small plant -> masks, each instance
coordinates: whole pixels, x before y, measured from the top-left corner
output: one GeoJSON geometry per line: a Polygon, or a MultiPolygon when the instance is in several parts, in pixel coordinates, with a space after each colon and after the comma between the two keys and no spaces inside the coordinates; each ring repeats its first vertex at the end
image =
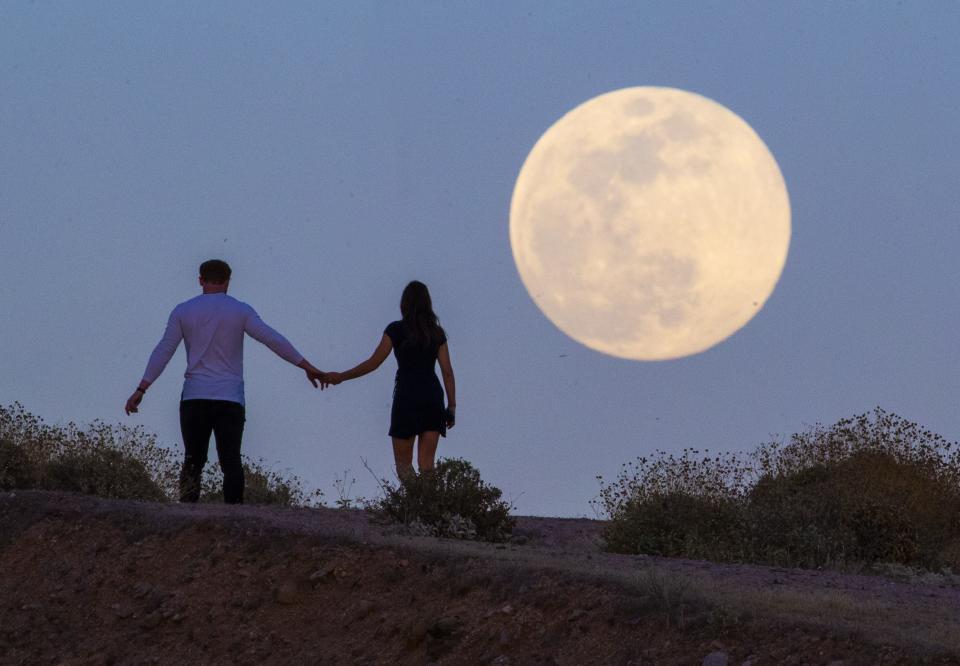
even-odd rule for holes
{"type": "Polygon", "coordinates": [[[440,459],[434,471],[422,474],[395,487],[383,483],[384,497],[370,505],[369,510],[378,518],[387,522],[402,523],[410,533],[465,539],[478,539],[490,541],[506,541],[513,530],[514,519],[509,515],[511,506],[502,500],[500,490],[483,482],[478,471],[467,461],[460,459],[440,459]]]}
{"type": "Polygon", "coordinates": [[[333,484],[337,494],[337,498],[334,502],[335,508],[342,509],[354,509],[364,507],[367,501],[362,497],[352,497],[352,491],[357,479],[350,476],[350,470],[346,469],[341,476],[336,476],[333,484]]]}

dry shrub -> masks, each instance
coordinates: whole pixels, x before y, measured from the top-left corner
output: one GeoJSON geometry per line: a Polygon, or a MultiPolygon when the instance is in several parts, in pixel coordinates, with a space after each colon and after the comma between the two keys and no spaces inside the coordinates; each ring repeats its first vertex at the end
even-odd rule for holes
{"type": "Polygon", "coordinates": [[[914,423],[880,409],[825,427],[819,424],[783,442],[764,443],[750,456],[699,457],[693,450],[678,458],[659,452],[656,458],[626,465],[614,483],[602,486],[598,505],[611,520],[605,534],[608,549],[618,552],[643,553],[809,567],[895,562],[932,569],[960,566],[957,555],[960,538],[960,457],[956,445],[914,423]]]}
{"type": "Polygon", "coordinates": [[[147,433],[140,427],[107,424],[97,420],[83,427],[71,422],[64,426],[46,424],[41,418],[26,411],[18,402],[11,406],[0,408],[0,489],[29,488],[80,492],[113,498],[162,500],[172,496],[176,486],[178,468],[170,451],[158,445],[155,436],[147,433]]]}
{"type": "Polygon", "coordinates": [[[439,459],[434,471],[422,474],[395,487],[383,484],[384,496],[370,505],[369,510],[380,520],[411,526],[419,534],[491,541],[503,541],[509,538],[515,521],[509,514],[511,506],[501,499],[502,493],[498,488],[486,484],[472,465],[463,459],[439,459]]]}
{"type": "Polygon", "coordinates": [[[16,445],[8,439],[0,439],[0,490],[26,489],[34,486],[37,473],[22,447],[16,445]]]}
{"type": "MultiPolygon", "coordinates": [[[[141,426],[134,427],[97,421],[82,427],[70,422],[64,426],[47,424],[39,417],[27,411],[18,402],[8,407],[0,406],[0,490],[35,488],[79,492],[112,498],[155,500],[170,500],[178,498],[179,456],[159,445],[155,435],[147,433],[141,426]]],[[[251,503],[296,506],[322,503],[322,493],[305,494],[299,477],[282,475],[266,468],[262,462],[245,459],[246,483],[245,500],[251,503]]],[[[207,500],[220,496],[220,473],[217,464],[206,467],[203,492],[207,500]]]]}
{"type": "Polygon", "coordinates": [[[818,424],[784,443],[774,442],[761,446],[753,455],[758,478],[747,499],[748,519],[761,528],[754,530],[751,550],[763,556],[764,561],[814,567],[845,563],[895,562],[935,569],[960,565],[950,547],[960,536],[960,453],[954,444],[917,424],[878,408],[871,413],[842,420],[828,428],[818,424]]]}
{"type": "Polygon", "coordinates": [[[742,531],[736,505],[729,501],[719,501],[679,492],[673,492],[643,501],[636,500],[625,505],[603,534],[608,548],[614,552],[641,553],[672,557],[679,556],[706,559],[737,559],[738,550],[733,550],[739,543],[736,538],[742,531]]]}
{"type": "Polygon", "coordinates": [[[143,462],[118,450],[108,448],[78,447],[48,462],[45,467],[43,487],[47,489],[76,492],[117,499],[137,499],[159,501],[168,499],[159,484],[152,478],[143,462]]]}
{"type": "Polygon", "coordinates": [[[737,456],[730,454],[712,457],[695,449],[685,449],[679,457],[659,451],[651,458],[642,457],[623,465],[615,483],[602,486],[598,505],[611,520],[604,534],[608,549],[617,552],[708,558],[736,559],[742,550],[740,545],[744,528],[740,519],[740,503],[745,487],[745,467],[737,456]]]}

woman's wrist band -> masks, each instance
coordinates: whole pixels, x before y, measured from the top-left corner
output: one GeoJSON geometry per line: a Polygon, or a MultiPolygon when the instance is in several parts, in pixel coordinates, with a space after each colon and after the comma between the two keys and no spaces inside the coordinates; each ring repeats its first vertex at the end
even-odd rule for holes
{"type": "Polygon", "coordinates": [[[145,394],[146,390],[146,389],[139,387],[138,386],[135,390],[135,392],[140,392],[141,394],[145,394]]]}

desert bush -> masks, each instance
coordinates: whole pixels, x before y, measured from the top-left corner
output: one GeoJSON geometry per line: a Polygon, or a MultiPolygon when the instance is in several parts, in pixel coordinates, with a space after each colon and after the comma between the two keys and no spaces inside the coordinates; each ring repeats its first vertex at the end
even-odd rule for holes
{"type": "Polygon", "coordinates": [[[71,422],[64,426],[47,424],[41,418],[26,411],[18,402],[11,406],[0,408],[0,487],[30,488],[74,491],[114,498],[161,500],[171,497],[176,488],[177,466],[170,451],[158,445],[156,437],[145,432],[142,428],[107,424],[99,420],[82,427],[71,422]]]}
{"type": "Polygon", "coordinates": [[[711,559],[736,559],[740,553],[744,527],[741,520],[740,504],[746,488],[747,469],[740,458],[732,454],[715,456],[693,449],[685,449],[679,457],[659,451],[651,458],[642,457],[623,465],[615,482],[602,486],[598,503],[610,522],[604,534],[608,549],[617,552],[695,557],[711,559]]]}
{"type": "MultiPolygon", "coordinates": [[[[132,427],[95,421],[85,427],[70,423],[64,426],[47,424],[43,419],[27,411],[18,402],[8,407],[0,406],[0,490],[31,488],[80,492],[104,497],[152,500],[172,500],[179,496],[178,482],[180,467],[179,456],[158,444],[156,436],[147,432],[140,426],[132,427]]],[[[245,459],[246,481],[245,501],[256,504],[278,504],[286,506],[322,504],[322,492],[316,491],[307,495],[298,477],[284,475],[268,469],[262,462],[245,459]]],[[[203,491],[206,500],[220,497],[220,472],[217,464],[206,467],[203,491]]]]}
{"type": "Polygon", "coordinates": [[[485,483],[476,469],[467,461],[460,459],[439,459],[434,470],[402,482],[396,487],[384,484],[384,496],[370,504],[369,509],[376,518],[388,522],[401,523],[417,534],[492,541],[503,541],[509,538],[515,521],[510,515],[511,506],[501,499],[502,491],[485,483]]]}
{"type": "Polygon", "coordinates": [[[168,499],[162,487],[150,474],[144,462],[133,456],[117,449],[99,447],[76,447],[47,462],[42,475],[44,489],[76,492],[114,499],[135,499],[161,501],[168,499]]]}
{"type": "Polygon", "coordinates": [[[18,402],[8,407],[0,407],[0,470],[0,489],[31,488],[41,487],[43,483],[42,477],[44,466],[64,449],[64,441],[71,437],[66,428],[59,428],[47,425],[38,417],[28,412],[18,402]]]}
{"type": "Polygon", "coordinates": [[[608,548],[615,552],[643,553],[664,556],[680,556],[707,559],[735,559],[739,551],[737,546],[743,531],[737,505],[730,501],[713,500],[680,492],[672,492],[644,500],[636,500],[623,506],[604,534],[608,548]]]}
{"type": "Polygon", "coordinates": [[[626,465],[614,483],[602,484],[598,504],[610,522],[605,534],[608,549],[618,552],[643,553],[809,567],[892,562],[935,569],[946,566],[957,568],[960,539],[960,457],[955,444],[907,420],[880,409],[826,426],[817,425],[784,441],[764,443],[750,455],[702,456],[691,450],[679,458],[664,453],[626,465]]]}
{"type": "Polygon", "coordinates": [[[753,455],[757,480],[746,499],[747,520],[754,524],[751,549],[765,561],[814,567],[846,562],[894,562],[934,569],[958,564],[950,545],[960,539],[960,455],[956,445],[910,421],[878,408],[874,412],[844,419],[829,427],[817,425],[785,442],[773,442],[760,446],[753,455]]]}
{"type": "Polygon", "coordinates": [[[0,439],[0,490],[28,489],[35,487],[38,474],[36,468],[29,459],[24,449],[7,439],[0,439]]]}

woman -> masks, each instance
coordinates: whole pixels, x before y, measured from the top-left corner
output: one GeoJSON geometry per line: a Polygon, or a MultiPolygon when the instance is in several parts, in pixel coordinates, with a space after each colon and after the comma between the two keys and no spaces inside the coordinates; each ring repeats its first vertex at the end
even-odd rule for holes
{"type": "Polygon", "coordinates": [[[440,436],[454,426],[456,405],[454,377],[445,332],[432,308],[431,297],[425,284],[413,280],[403,290],[400,305],[402,319],[388,324],[377,348],[369,358],[355,367],[342,373],[326,373],[328,383],[335,384],[366,375],[379,367],[392,350],[398,362],[393,398],[390,429],[398,477],[403,482],[415,477],[412,463],[415,440],[419,439],[417,461],[421,473],[433,470],[435,456],[440,436]],[[434,370],[438,361],[444,383],[442,388],[434,370]],[[448,407],[444,410],[444,388],[448,407]]]}

